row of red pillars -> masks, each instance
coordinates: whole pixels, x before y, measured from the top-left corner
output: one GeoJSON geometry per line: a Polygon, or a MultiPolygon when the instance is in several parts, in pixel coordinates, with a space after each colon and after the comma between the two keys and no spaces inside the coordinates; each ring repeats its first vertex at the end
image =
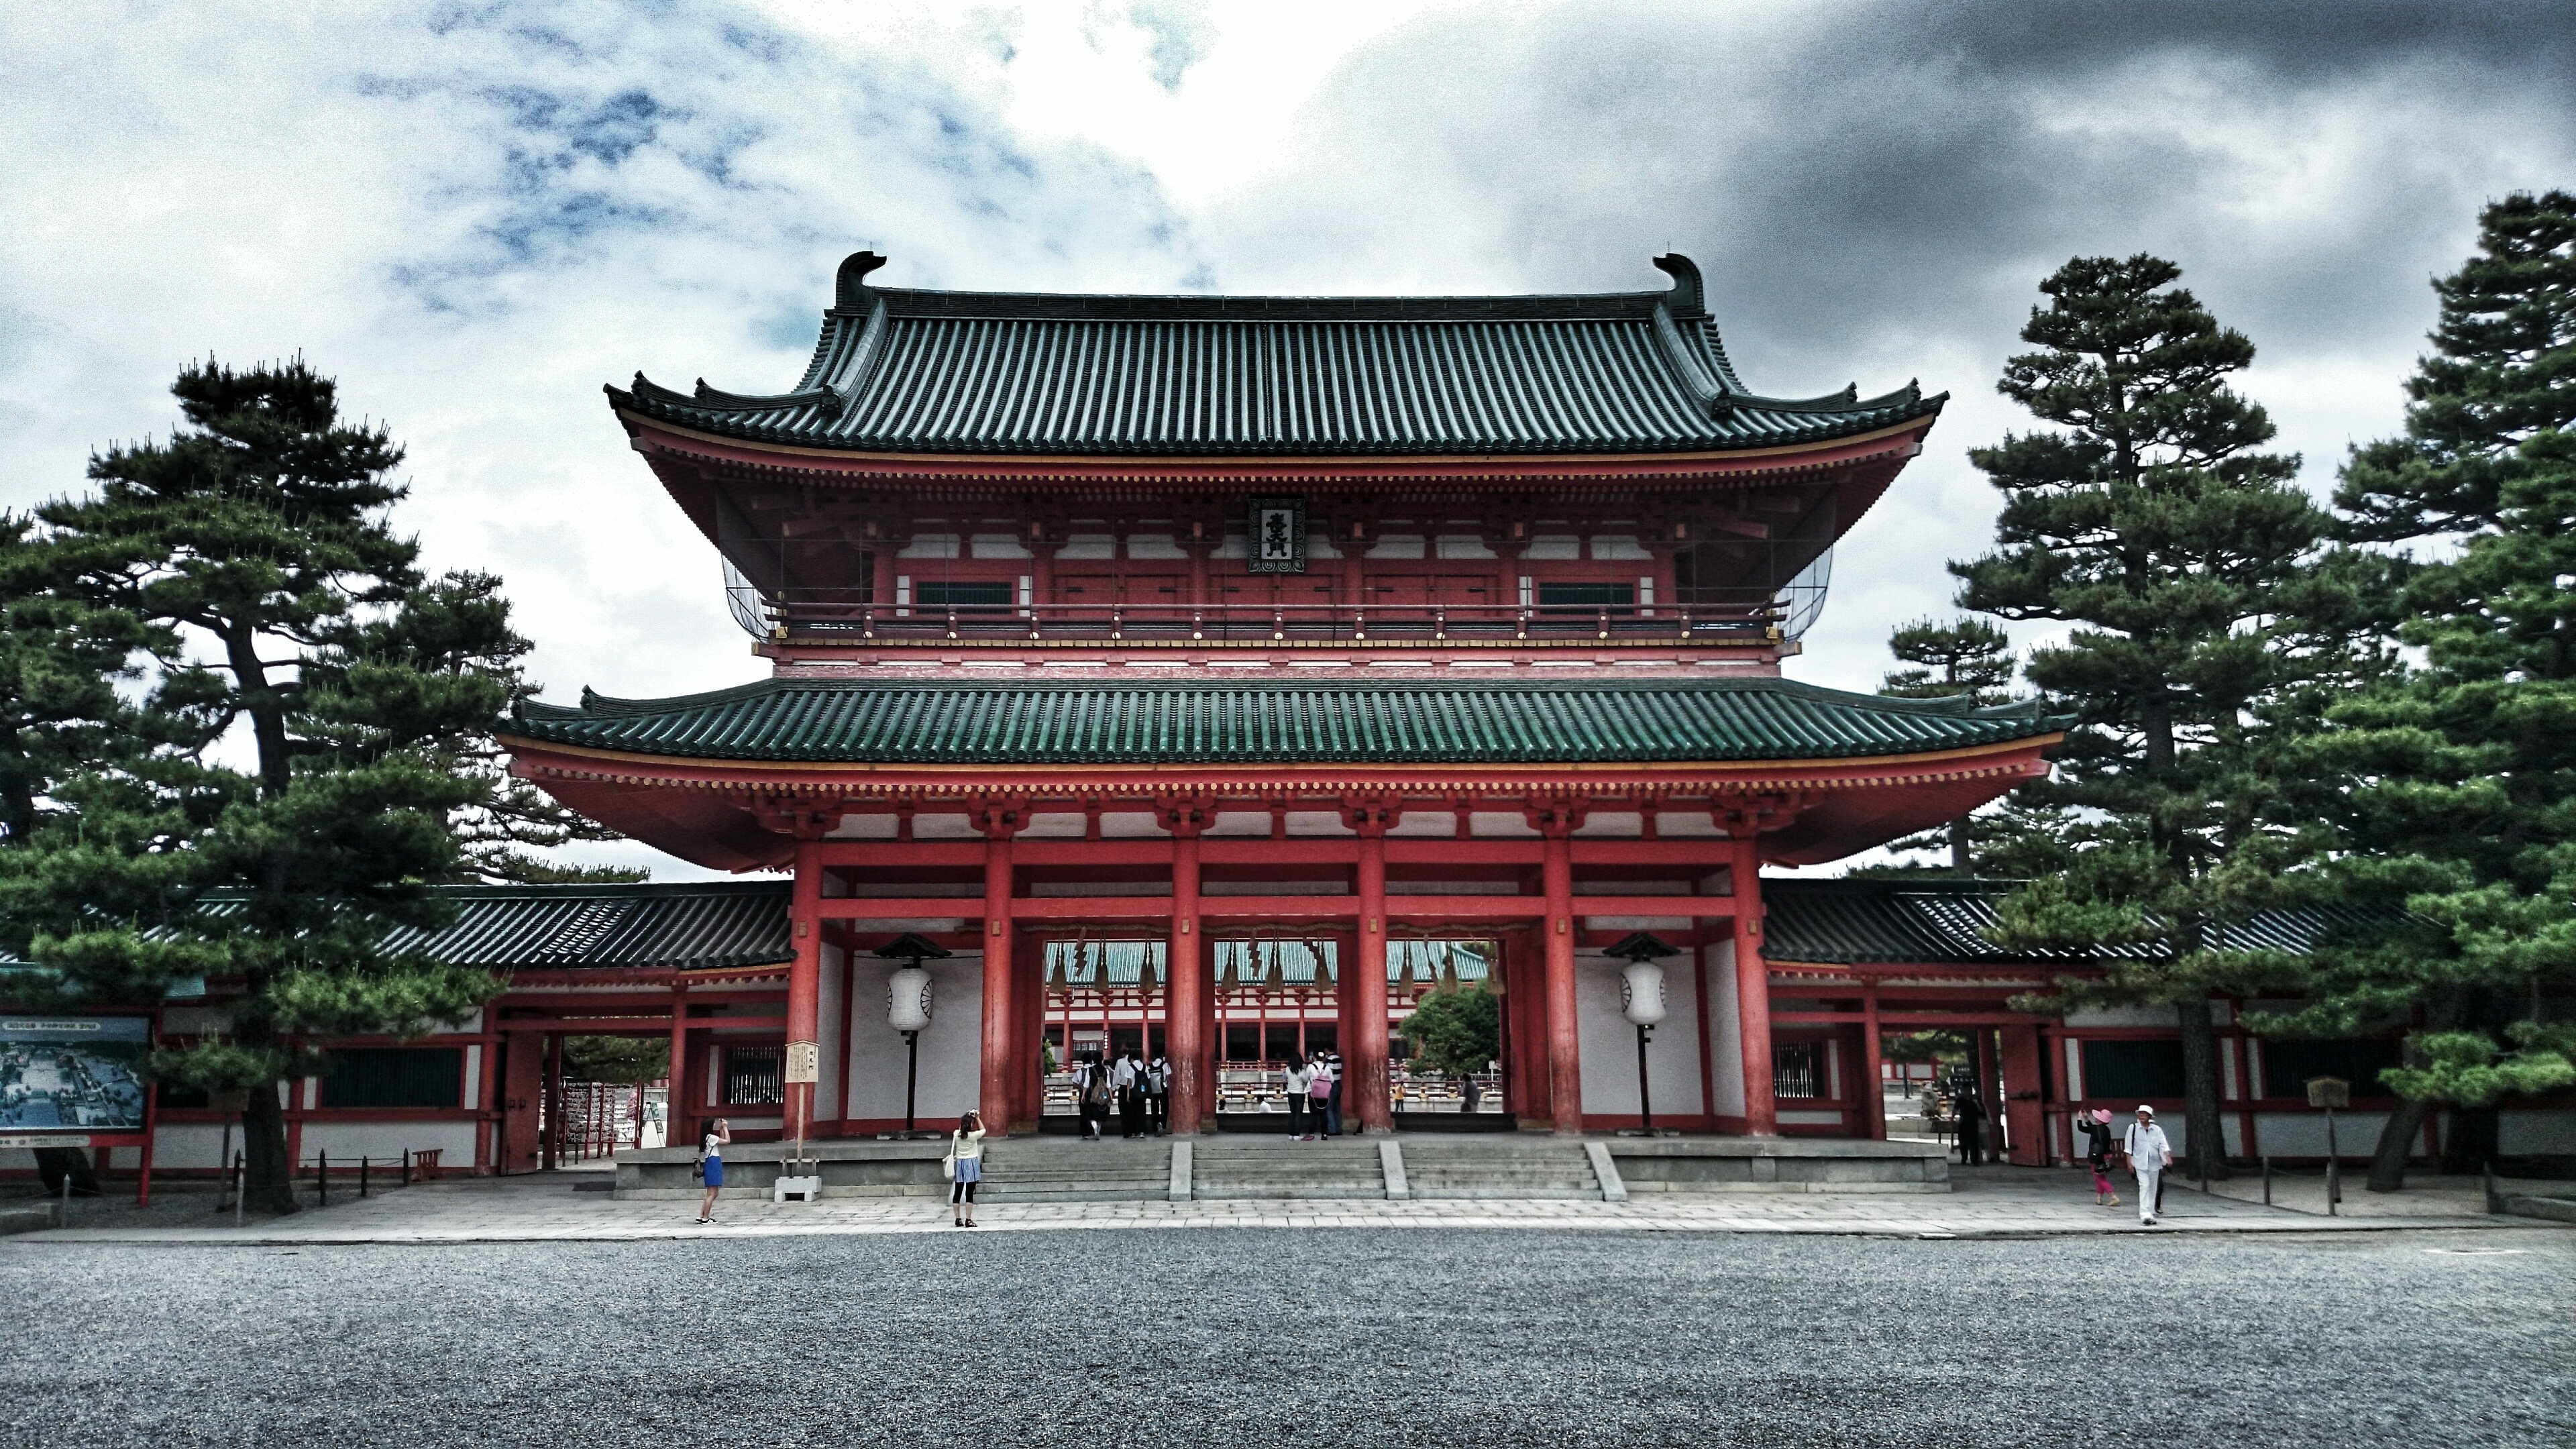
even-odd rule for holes
{"type": "MultiPolygon", "coordinates": [[[[1392,1131],[1387,1064],[1385,836],[1401,811],[1372,804],[1343,812],[1357,840],[1358,950],[1343,978],[1353,992],[1345,1099],[1354,1104],[1360,1132],[1392,1131]]],[[[1200,1132],[1209,1109],[1206,975],[1183,964],[1201,962],[1199,839],[1210,811],[1182,807],[1164,813],[1174,846],[1165,1049],[1174,1069],[1169,1106],[1173,1132],[1200,1132]]],[[[1581,818],[1573,811],[1541,809],[1529,816],[1542,835],[1545,1024],[1549,1118],[1559,1134],[1584,1131],[1575,994],[1576,944],[1570,838],[1581,818]]],[[[980,1110],[989,1131],[1012,1130],[1013,841],[1026,812],[998,810],[986,815],[980,1110]]],[[[787,1138],[802,1142],[811,1128],[819,1064],[823,820],[799,824],[790,912],[794,951],[787,996],[787,1138]]],[[[1762,960],[1758,841],[1738,838],[1730,873],[1738,904],[1732,919],[1746,1130],[1756,1136],[1776,1133],[1768,975],[1762,960]]]]}

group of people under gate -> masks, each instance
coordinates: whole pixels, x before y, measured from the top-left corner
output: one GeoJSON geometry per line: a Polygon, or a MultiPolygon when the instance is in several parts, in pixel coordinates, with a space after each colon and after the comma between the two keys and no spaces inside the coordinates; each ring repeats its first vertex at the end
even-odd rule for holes
{"type": "MultiPolygon", "coordinates": [[[[1084,1140],[1102,1140],[1105,1123],[1113,1111],[1118,1116],[1122,1138],[1131,1140],[1166,1135],[1169,1130],[1168,1110],[1171,1068],[1168,1058],[1158,1052],[1148,1059],[1139,1048],[1131,1046],[1112,1054],[1086,1053],[1075,1069],[1075,1096],[1084,1140]]],[[[1316,1140],[1343,1135],[1342,1086],[1344,1075],[1339,1057],[1319,1049],[1307,1059],[1293,1063],[1284,1072],[1282,1085],[1291,1140],[1316,1140]]]]}

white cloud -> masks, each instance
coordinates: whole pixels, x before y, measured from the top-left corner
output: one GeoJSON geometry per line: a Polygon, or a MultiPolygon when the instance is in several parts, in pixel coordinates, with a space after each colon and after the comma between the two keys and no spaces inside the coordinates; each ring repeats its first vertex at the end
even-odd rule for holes
{"type": "Polygon", "coordinates": [[[2007,13],[1828,6],[1038,3],[1007,7],[701,0],[378,4],[295,9],[237,3],[0,9],[0,85],[11,99],[0,196],[0,501],[16,506],[75,487],[89,447],[169,426],[166,382],[186,358],[307,355],[410,445],[415,496],[402,515],[440,563],[501,571],[555,693],[665,694],[737,682],[758,672],[720,606],[713,557],[628,452],[597,390],[632,373],[765,391],[798,374],[837,259],[860,245],[890,254],[892,284],[1028,289],[1397,292],[1656,287],[1645,258],[1671,246],[1698,256],[1748,379],[1789,394],[1922,380],[1957,394],[1927,453],[1841,551],[1834,601],[1796,673],[1843,687],[1873,687],[1893,622],[1947,609],[1943,561],[1982,548],[1993,504],[1961,450],[2024,423],[1990,388],[2041,275],[2074,251],[2160,249],[2264,354],[2248,382],[2322,481],[2349,441],[2389,432],[2432,300],[2423,280],[2464,255],[2479,200],[2575,177],[2563,12],[2521,11],[2463,38],[2473,18],[2295,32],[2209,7],[2034,33],[2007,13]]]}

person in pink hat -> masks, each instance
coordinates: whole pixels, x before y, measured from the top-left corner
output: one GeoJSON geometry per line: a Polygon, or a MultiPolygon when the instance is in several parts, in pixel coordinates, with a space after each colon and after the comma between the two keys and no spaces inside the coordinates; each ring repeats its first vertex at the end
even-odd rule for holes
{"type": "Polygon", "coordinates": [[[2119,1201],[2108,1175],[2112,1136],[2111,1126],[2112,1114],[2106,1109],[2095,1109],[2088,1114],[2079,1114],[2075,1122],[2087,1139],[2086,1163],[2092,1172],[2098,1206],[2117,1206],[2119,1201]]]}

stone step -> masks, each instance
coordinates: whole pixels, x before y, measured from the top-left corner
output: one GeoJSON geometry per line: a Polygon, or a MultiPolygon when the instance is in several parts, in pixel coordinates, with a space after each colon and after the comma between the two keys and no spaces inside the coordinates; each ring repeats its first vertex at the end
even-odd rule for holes
{"type": "Polygon", "coordinates": [[[1374,1142],[1340,1140],[1323,1142],[1217,1141],[1202,1143],[1194,1151],[1193,1197],[1209,1200],[1330,1198],[1335,1199],[1384,1198],[1385,1182],[1374,1142]]]}
{"type": "Polygon", "coordinates": [[[1436,1143],[1417,1141],[1405,1143],[1404,1158],[1413,1197],[1426,1199],[1533,1198],[1598,1200],[1602,1188],[1582,1144],[1563,1142],[1528,1142],[1505,1139],[1491,1143],[1436,1143]]]}

